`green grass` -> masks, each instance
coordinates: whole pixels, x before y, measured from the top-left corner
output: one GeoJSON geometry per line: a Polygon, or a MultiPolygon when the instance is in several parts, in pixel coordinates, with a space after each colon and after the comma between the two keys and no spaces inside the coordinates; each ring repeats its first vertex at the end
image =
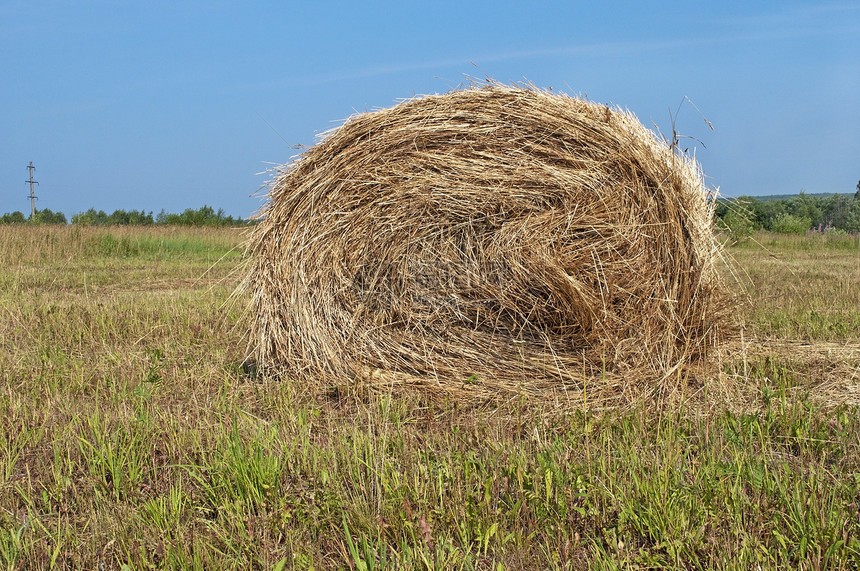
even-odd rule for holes
{"type": "MultiPolygon", "coordinates": [[[[242,373],[245,342],[237,328],[240,308],[225,303],[235,285],[239,235],[228,230],[158,232],[150,229],[24,229],[0,230],[0,553],[0,569],[148,569],[616,569],[625,568],[742,569],[759,568],[856,569],[860,561],[860,419],[854,407],[821,399],[822,376],[851,384],[845,359],[764,351],[746,354],[724,364],[728,375],[743,385],[744,402],[694,404],[673,411],[644,406],[633,410],[567,411],[524,402],[470,408],[420,399],[339,391],[319,396],[286,381],[242,373]]],[[[793,238],[768,244],[770,252],[744,245],[731,251],[750,277],[743,315],[749,336],[770,340],[856,345],[858,251],[850,248],[806,249],[793,238]],[[827,317],[824,327],[809,317],[812,310],[827,317]]]]}

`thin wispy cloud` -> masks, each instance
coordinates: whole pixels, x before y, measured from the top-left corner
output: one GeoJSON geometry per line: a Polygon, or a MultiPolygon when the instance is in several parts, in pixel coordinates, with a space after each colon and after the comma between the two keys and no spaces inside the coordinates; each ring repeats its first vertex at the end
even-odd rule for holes
{"type": "Polygon", "coordinates": [[[714,19],[715,22],[733,25],[746,25],[760,27],[768,26],[772,27],[790,24],[801,24],[808,26],[821,16],[829,17],[837,16],[842,20],[848,16],[860,14],[860,7],[857,3],[833,2],[827,3],[798,5],[781,7],[774,11],[752,15],[744,15],[714,19]]]}
{"type": "Polygon", "coordinates": [[[860,10],[857,6],[842,4],[830,4],[822,6],[798,8],[739,20],[727,20],[720,22],[732,30],[707,36],[666,40],[610,42],[568,46],[548,47],[481,54],[473,56],[451,57],[404,63],[380,64],[296,78],[287,83],[315,86],[333,82],[363,79],[433,69],[443,69],[457,67],[462,74],[476,66],[480,72],[481,65],[550,57],[586,57],[595,58],[621,56],[625,54],[686,49],[709,45],[748,42],[772,41],[825,35],[833,37],[860,33],[860,22],[842,21],[835,26],[832,21],[810,23],[817,15],[858,14],[860,10]]]}
{"type": "Polygon", "coordinates": [[[474,68],[486,64],[545,57],[574,56],[606,57],[638,52],[674,49],[702,42],[699,40],[680,40],[668,41],[662,40],[650,42],[617,42],[520,50],[486,54],[469,57],[455,57],[396,64],[384,64],[303,77],[295,79],[289,82],[311,86],[340,81],[371,78],[387,75],[431,69],[441,69],[459,66],[474,68]]]}
{"type": "Polygon", "coordinates": [[[733,40],[771,40],[825,36],[835,38],[860,32],[860,4],[839,2],[813,5],[789,6],[765,13],[713,19],[711,23],[733,30],[741,31],[740,35],[733,35],[733,40]]]}

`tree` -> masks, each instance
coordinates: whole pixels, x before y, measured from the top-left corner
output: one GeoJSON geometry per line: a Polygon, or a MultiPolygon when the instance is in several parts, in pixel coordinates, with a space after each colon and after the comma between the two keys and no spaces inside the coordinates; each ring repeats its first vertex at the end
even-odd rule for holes
{"type": "Polygon", "coordinates": [[[820,197],[807,195],[803,190],[797,196],[791,199],[788,204],[789,213],[799,219],[805,219],[809,220],[811,226],[817,226],[823,222],[823,215],[821,205],[822,201],[820,197]]]}
{"type": "Polygon", "coordinates": [[[15,211],[11,213],[7,213],[3,214],[0,218],[0,224],[23,224],[27,222],[27,219],[21,211],[15,211]]]}
{"type": "Polygon", "coordinates": [[[85,212],[72,215],[72,223],[78,225],[90,226],[107,224],[108,216],[103,210],[96,211],[93,207],[85,212]]]}
{"type": "Polygon", "coordinates": [[[61,224],[63,225],[67,224],[67,217],[61,212],[54,212],[49,209],[45,209],[41,210],[37,210],[29,222],[39,224],[61,224]]]}
{"type": "Polygon", "coordinates": [[[835,194],[822,200],[823,223],[828,226],[845,230],[853,201],[847,194],[835,194]]]}

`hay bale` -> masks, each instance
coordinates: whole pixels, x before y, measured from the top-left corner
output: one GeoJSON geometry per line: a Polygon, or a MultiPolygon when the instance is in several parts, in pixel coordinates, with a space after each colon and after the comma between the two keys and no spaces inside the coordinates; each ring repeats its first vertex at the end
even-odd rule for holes
{"type": "Polygon", "coordinates": [[[719,338],[717,311],[719,286],[714,267],[715,245],[708,199],[697,164],[671,150],[627,112],[575,98],[530,88],[491,85],[412,99],[383,110],[353,116],[282,170],[272,183],[269,200],[246,246],[251,262],[244,286],[252,295],[250,348],[261,366],[307,382],[364,382],[420,386],[423,391],[486,397],[564,389],[578,390],[595,377],[622,390],[639,379],[652,385],[687,363],[702,359],[719,338]]]}

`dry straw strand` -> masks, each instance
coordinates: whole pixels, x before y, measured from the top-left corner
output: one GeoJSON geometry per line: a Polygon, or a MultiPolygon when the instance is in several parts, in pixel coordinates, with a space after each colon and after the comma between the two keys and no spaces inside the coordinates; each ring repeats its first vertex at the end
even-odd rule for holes
{"type": "Polygon", "coordinates": [[[251,293],[250,348],[260,366],[301,381],[395,385],[469,400],[562,392],[575,401],[587,379],[592,400],[593,378],[600,378],[606,400],[627,393],[632,384],[652,393],[662,380],[706,359],[723,335],[721,282],[713,267],[718,247],[713,235],[711,206],[698,165],[657,138],[630,113],[580,99],[529,87],[491,84],[408,100],[387,109],[353,116],[283,170],[272,182],[268,200],[247,243],[249,269],[242,288],[251,293]]]}

